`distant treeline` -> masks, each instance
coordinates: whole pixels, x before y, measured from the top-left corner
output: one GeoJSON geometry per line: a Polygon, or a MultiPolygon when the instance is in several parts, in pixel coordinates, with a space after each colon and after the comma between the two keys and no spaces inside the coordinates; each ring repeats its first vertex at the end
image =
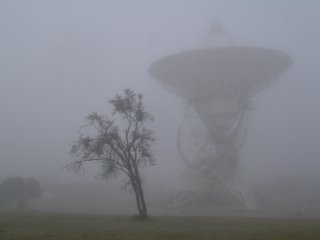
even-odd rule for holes
{"type": "Polygon", "coordinates": [[[26,209],[29,203],[32,199],[36,199],[41,197],[43,192],[41,185],[38,181],[31,177],[27,178],[17,177],[9,177],[2,180],[0,184],[0,208],[11,208],[26,209]]]}

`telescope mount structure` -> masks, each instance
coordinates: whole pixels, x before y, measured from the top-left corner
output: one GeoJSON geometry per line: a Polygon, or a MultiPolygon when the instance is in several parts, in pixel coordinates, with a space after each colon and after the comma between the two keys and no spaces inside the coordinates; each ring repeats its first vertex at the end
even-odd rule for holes
{"type": "Polygon", "coordinates": [[[180,156],[187,166],[186,181],[186,187],[176,197],[172,206],[180,206],[201,201],[206,204],[211,201],[227,201],[231,199],[240,203],[248,209],[256,208],[255,201],[247,186],[242,180],[240,172],[240,165],[239,154],[246,137],[248,116],[251,106],[252,98],[262,90],[274,82],[278,76],[286,70],[291,64],[291,59],[287,54],[273,49],[243,46],[228,46],[191,50],[164,57],[153,63],[149,69],[149,73],[169,91],[187,100],[187,106],[185,116],[179,128],[177,136],[177,146],[180,156]]]}

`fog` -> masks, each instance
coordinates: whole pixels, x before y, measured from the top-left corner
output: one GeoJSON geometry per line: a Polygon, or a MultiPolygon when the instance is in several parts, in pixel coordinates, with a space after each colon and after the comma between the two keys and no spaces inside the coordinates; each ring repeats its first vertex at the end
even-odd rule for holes
{"type": "Polygon", "coordinates": [[[161,57],[187,50],[214,46],[215,36],[210,35],[213,23],[217,18],[238,45],[272,48],[287,53],[292,59],[292,65],[278,79],[274,84],[253,98],[254,110],[250,112],[247,138],[241,153],[241,167],[252,188],[261,189],[265,198],[270,199],[274,208],[286,211],[289,205],[308,214],[320,215],[320,193],[319,189],[320,175],[320,134],[319,81],[320,32],[318,26],[320,19],[318,12],[320,5],[319,1],[285,0],[278,1],[248,0],[239,1],[205,0],[192,0],[84,1],[33,1],[2,0],[0,4],[0,109],[1,115],[0,134],[0,179],[12,176],[34,177],[40,181],[46,191],[44,198],[34,203],[33,208],[42,210],[55,211],[119,213],[135,212],[135,207],[132,195],[120,188],[123,182],[121,176],[107,182],[98,178],[99,166],[89,165],[85,174],[75,174],[63,168],[70,159],[69,151],[72,143],[79,135],[78,131],[86,115],[94,111],[110,114],[112,110],[107,101],[128,87],[143,94],[147,110],[154,116],[155,120],[150,126],[154,131],[157,139],[154,150],[157,161],[155,166],[142,169],[146,194],[151,213],[163,214],[182,210],[169,210],[168,206],[178,190],[185,167],[177,151],[176,140],[177,131],[182,120],[186,104],[185,100],[169,92],[147,73],[149,66],[161,57]],[[282,190],[277,180],[288,183],[282,190]]]}

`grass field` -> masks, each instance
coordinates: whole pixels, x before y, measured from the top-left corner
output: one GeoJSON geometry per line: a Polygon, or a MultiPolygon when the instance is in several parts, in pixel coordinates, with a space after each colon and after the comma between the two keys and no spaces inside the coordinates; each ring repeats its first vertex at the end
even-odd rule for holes
{"type": "Polygon", "coordinates": [[[265,219],[243,218],[224,218],[202,217],[154,217],[148,221],[143,221],[133,220],[129,217],[121,216],[63,214],[36,213],[0,212],[0,240],[7,240],[45,239],[54,240],[69,240],[74,239],[106,240],[131,239],[144,240],[161,239],[165,240],[170,239],[174,240],[178,239],[193,240],[204,239],[222,239],[226,240],[249,239],[270,239],[274,240],[279,239],[320,240],[320,220],[294,219],[265,219]]]}

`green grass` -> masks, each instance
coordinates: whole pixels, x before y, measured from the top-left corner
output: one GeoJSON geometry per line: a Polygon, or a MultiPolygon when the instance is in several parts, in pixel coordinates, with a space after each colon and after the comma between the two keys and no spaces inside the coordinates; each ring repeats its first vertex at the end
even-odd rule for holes
{"type": "Polygon", "coordinates": [[[265,219],[243,218],[224,218],[202,217],[154,217],[150,220],[146,221],[133,220],[129,217],[121,216],[90,215],[70,214],[26,213],[12,212],[0,212],[0,240],[7,240],[45,239],[54,240],[73,240],[77,239],[104,240],[132,239],[145,240],[160,239],[164,240],[169,239],[173,240],[178,239],[190,240],[213,239],[235,240],[240,239],[261,239],[265,240],[270,239],[275,240],[280,239],[301,240],[306,239],[310,240],[315,239],[320,239],[320,220],[286,219],[265,219]]]}

